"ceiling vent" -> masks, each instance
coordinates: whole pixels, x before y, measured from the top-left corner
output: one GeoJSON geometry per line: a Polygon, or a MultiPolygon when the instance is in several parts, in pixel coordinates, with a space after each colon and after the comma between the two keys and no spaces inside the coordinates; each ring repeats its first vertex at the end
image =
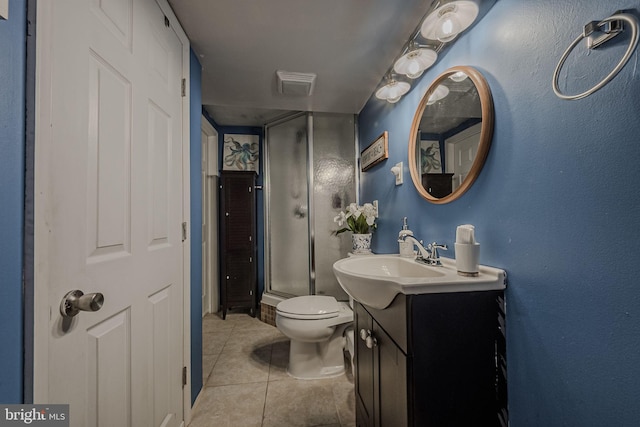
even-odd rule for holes
{"type": "Polygon", "coordinates": [[[315,73],[301,73],[278,70],[276,71],[278,92],[283,95],[300,96],[311,96],[313,93],[315,83],[316,75],[315,73]]]}

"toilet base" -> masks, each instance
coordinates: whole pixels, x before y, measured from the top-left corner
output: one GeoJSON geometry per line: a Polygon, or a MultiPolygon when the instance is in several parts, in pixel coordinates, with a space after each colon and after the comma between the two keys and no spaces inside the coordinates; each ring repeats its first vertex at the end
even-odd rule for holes
{"type": "Polygon", "coordinates": [[[343,353],[344,343],[344,339],[341,333],[337,336],[333,337],[327,342],[304,342],[292,340],[290,344],[289,363],[287,369],[287,373],[291,376],[298,379],[318,379],[336,377],[344,374],[345,370],[345,366],[343,353]]]}

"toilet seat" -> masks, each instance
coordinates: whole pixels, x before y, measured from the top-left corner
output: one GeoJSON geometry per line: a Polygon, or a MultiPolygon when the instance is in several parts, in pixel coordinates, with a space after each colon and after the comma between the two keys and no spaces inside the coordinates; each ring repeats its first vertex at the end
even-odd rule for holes
{"type": "Polygon", "coordinates": [[[341,308],[337,300],[331,296],[309,295],[296,297],[280,302],[276,308],[277,313],[284,317],[295,319],[317,320],[334,318],[338,316],[341,308]]]}

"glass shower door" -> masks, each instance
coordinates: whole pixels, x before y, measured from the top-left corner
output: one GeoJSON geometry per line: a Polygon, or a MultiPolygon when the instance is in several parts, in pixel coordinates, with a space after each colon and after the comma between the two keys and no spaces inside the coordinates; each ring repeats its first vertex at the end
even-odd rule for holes
{"type": "Polygon", "coordinates": [[[309,295],[309,242],[308,208],[309,204],[307,178],[308,173],[307,130],[307,114],[267,127],[266,166],[267,216],[267,223],[265,240],[268,246],[265,261],[266,276],[270,283],[271,292],[286,295],[309,295]]]}
{"type": "Polygon", "coordinates": [[[356,201],[355,162],[355,120],[353,115],[320,113],[298,115],[266,127],[265,161],[266,227],[265,277],[268,292],[286,296],[296,296],[313,294],[334,296],[339,300],[347,300],[348,296],[339,285],[332,269],[333,263],[346,256],[351,247],[350,235],[346,232],[337,237],[333,232],[338,228],[332,219],[351,203],[356,201]]]}
{"type": "Polygon", "coordinates": [[[319,295],[330,295],[339,300],[347,300],[348,296],[340,286],[333,272],[333,263],[339,259],[346,257],[348,252],[352,248],[351,233],[343,233],[338,236],[332,233],[339,228],[333,219],[352,202],[356,202],[355,161],[355,129],[354,116],[345,114],[313,113],[313,199],[314,241],[315,293],[319,295]]]}

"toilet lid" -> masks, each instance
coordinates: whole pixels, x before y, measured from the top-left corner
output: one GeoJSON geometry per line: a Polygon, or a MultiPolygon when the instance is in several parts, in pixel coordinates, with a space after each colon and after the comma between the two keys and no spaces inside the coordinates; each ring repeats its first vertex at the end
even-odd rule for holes
{"type": "Polygon", "coordinates": [[[324,319],[338,316],[340,305],[334,297],[330,296],[325,296],[312,295],[296,297],[281,302],[276,306],[277,311],[284,315],[291,315],[297,318],[303,318],[324,319]]]}

